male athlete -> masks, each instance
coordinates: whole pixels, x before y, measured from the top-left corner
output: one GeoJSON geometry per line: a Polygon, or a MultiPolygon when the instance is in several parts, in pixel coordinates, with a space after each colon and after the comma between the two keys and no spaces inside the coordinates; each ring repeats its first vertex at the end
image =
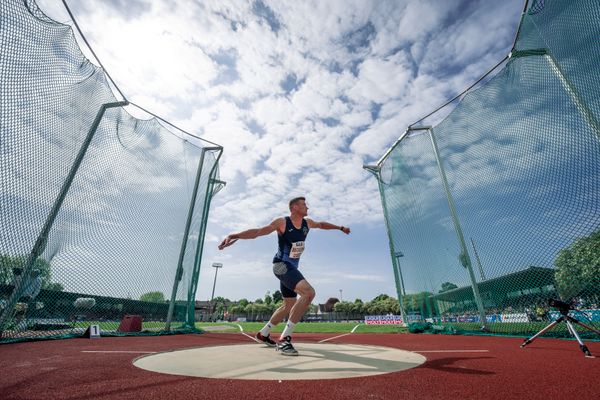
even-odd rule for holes
{"type": "Polygon", "coordinates": [[[339,226],[326,222],[316,222],[307,218],[308,210],[304,197],[296,197],[289,202],[290,216],[277,218],[268,225],[261,228],[251,229],[228,235],[217,248],[221,250],[231,245],[239,239],[253,239],[277,231],[278,237],[278,250],[273,259],[273,272],[280,281],[280,288],[284,303],[273,314],[269,321],[256,336],[258,340],[272,347],[277,347],[281,354],[294,356],[298,354],[291,343],[291,336],[295,326],[300,320],[316,295],[313,288],[298,270],[300,257],[305,249],[304,245],[309,229],[316,228],[330,230],[340,230],[346,234],[350,234],[350,228],[339,226]],[[288,316],[288,321],[277,343],[270,338],[270,330],[288,316]],[[300,299],[296,300],[299,293],[300,299]]]}

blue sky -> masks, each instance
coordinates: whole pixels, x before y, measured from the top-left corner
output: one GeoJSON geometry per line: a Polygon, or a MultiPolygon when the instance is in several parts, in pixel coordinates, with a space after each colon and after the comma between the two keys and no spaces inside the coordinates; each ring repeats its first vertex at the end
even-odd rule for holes
{"type": "MultiPolygon", "coordinates": [[[[88,2],[73,0],[67,1],[99,58],[128,99],[156,113],[183,128],[225,147],[220,176],[228,185],[213,199],[197,298],[209,299],[214,277],[213,261],[222,263],[215,293],[232,299],[246,298],[253,300],[279,288],[271,270],[271,260],[276,248],[275,234],[252,241],[241,241],[220,253],[215,246],[228,233],[267,224],[273,219],[287,214],[287,200],[300,194],[307,197],[310,218],[352,227],[352,234],[348,237],[337,231],[311,231],[300,267],[317,291],[316,303],[341,294],[344,300],[369,300],[381,293],[396,295],[377,182],[361,165],[376,161],[409,125],[470,84],[510,52],[524,1],[251,1],[128,1],[120,0],[88,2]]],[[[60,0],[39,0],[40,5],[52,19],[69,23],[60,0]]]]}

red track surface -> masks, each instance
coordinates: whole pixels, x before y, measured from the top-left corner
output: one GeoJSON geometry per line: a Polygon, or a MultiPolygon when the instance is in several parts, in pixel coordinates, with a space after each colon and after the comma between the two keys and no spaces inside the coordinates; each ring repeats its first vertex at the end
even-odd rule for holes
{"type": "MultiPolygon", "coordinates": [[[[195,378],[161,374],[138,369],[131,364],[141,353],[85,353],[90,350],[155,352],[194,347],[246,343],[250,340],[241,334],[204,334],[155,337],[125,337],[31,342],[0,345],[0,398],[4,400],[21,399],[210,399],[218,400],[275,399],[433,399],[595,399],[600,398],[600,342],[586,342],[591,352],[599,358],[586,359],[574,340],[538,339],[524,349],[518,348],[523,339],[499,337],[379,334],[374,335],[356,334],[346,336],[329,342],[379,345],[420,352],[427,358],[427,363],[410,370],[371,377],[330,380],[292,381],[259,381],[195,378]],[[485,352],[430,352],[436,350],[489,350],[485,352]]],[[[313,342],[336,335],[296,334],[295,341],[313,342]]],[[[272,357],[282,357],[274,351],[272,357]]]]}

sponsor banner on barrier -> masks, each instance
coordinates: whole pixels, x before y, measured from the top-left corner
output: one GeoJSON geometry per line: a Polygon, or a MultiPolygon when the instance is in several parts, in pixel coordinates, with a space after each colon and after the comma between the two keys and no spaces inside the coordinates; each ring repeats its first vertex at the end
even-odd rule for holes
{"type": "MultiPolygon", "coordinates": [[[[569,315],[579,320],[584,323],[587,322],[600,322],[600,309],[583,309],[579,310],[570,310],[569,315]]],[[[550,320],[554,320],[558,319],[561,315],[558,311],[551,311],[548,313],[550,320]]]]}
{"type": "Polygon", "coordinates": [[[401,316],[395,315],[376,315],[374,316],[365,316],[365,324],[370,325],[382,325],[399,324],[403,324],[401,316]]]}
{"type": "MultiPolygon", "coordinates": [[[[486,315],[487,322],[494,323],[506,323],[525,322],[529,322],[529,319],[526,313],[512,313],[508,314],[494,314],[486,315]]],[[[461,316],[446,316],[442,318],[442,322],[455,323],[475,323],[480,322],[481,318],[477,315],[463,315],[461,316]]]]}
{"type": "Polygon", "coordinates": [[[492,314],[490,315],[486,315],[486,318],[487,322],[502,322],[502,316],[498,314],[492,314]]]}
{"type": "Polygon", "coordinates": [[[510,314],[502,314],[501,317],[501,322],[511,323],[520,322],[529,322],[528,314],[524,313],[512,313],[510,314]]]}
{"type": "Polygon", "coordinates": [[[442,322],[447,322],[454,323],[461,322],[459,323],[470,322],[479,322],[480,320],[479,316],[471,315],[462,315],[460,316],[447,316],[442,318],[442,322]]]}

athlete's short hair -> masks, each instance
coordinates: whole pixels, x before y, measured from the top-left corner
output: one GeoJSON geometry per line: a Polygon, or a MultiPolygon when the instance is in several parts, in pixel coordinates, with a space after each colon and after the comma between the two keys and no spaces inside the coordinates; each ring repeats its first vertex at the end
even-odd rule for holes
{"type": "Polygon", "coordinates": [[[305,197],[295,197],[289,201],[289,208],[291,211],[292,206],[298,202],[299,201],[304,200],[304,201],[306,200],[305,197]]]}

